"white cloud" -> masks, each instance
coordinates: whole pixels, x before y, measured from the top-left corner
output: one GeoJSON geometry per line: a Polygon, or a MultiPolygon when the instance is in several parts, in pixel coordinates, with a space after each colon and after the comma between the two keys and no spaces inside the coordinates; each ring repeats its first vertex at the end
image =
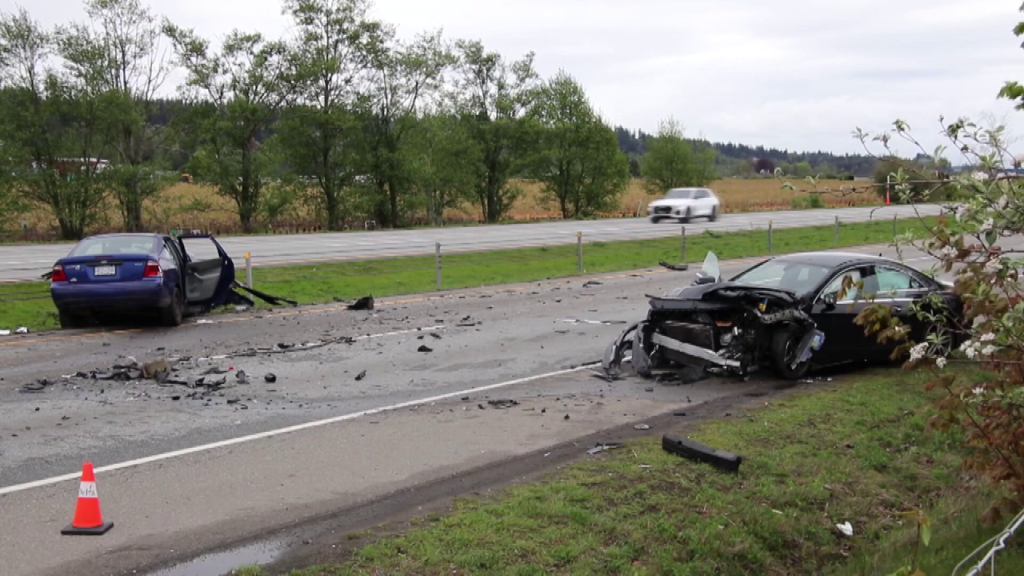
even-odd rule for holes
{"type": "MultiPolygon", "coordinates": [[[[595,106],[613,123],[654,132],[659,120],[673,114],[693,135],[699,131],[710,139],[805,150],[860,151],[850,134],[858,126],[872,132],[887,128],[896,117],[908,121],[929,151],[939,142],[937,117],[977,116],[985,111],[1001,116],[1013,106],[994,97],[1005,80],[1024,80],[1019,69],[1024,53],[1011,29],[1022,17],[1015,2],[979,2],[968,0],[863,0],[856,2],[822,2],[818,0],[779,0],[765,4],[741,0],[492,0],[377,0],[373,11],[408,37],[422,31],[443,28],[447,37],[478,39],[512,59],[534,50],[539,71],[547,77],[562,67],[582,82],[595,106]]],[[[184,0],[165,4],[151,3],[155,11],[216,41],[234,28],[260,31],[271,37],[287,34],[287,23],[278,0],[184,0]]],[[[25,4],[36,18],[49,25],[85,17],[79,0],[34,0],[25,4]]],[[[1024,133],[1024,114],[1010,113],[1010,133],[1024,133]]]]}

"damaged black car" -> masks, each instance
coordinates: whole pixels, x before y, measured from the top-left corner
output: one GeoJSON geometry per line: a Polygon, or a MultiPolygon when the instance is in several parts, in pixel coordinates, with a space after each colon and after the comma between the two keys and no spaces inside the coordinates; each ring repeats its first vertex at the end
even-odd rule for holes
{"type": "Polygon", "coordinates": [[[802,379],[811,369],[842,364],[888,360],[897,344],[881,342],[853,320],[870,305],[885,305],[911,329],[911,337],[921,341],[932,327],[912,311],[912,305],[936,294],[945,301],[944,313],[957,315],[962,308],[950,285],[895,260],[855,253],[831,252],[808,252],[768,258],[725,281],[721,279],[717,257],[710,251],[694,283],[663,296],[650,296],[650,308],[646,320],[630,325],[607,347],[602,362],[606,375],[617,376],[627,351],[631,353],[630,361],[637,375],[649,378],[657,368],[683,369],[698,373],[743,376],[767,368],[786,380],[802,379]]]}

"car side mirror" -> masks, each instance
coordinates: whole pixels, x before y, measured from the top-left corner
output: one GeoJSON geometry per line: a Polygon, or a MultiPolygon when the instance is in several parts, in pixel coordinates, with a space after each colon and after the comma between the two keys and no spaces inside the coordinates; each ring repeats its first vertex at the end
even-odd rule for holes
{"type": "Polygon", "coordinates": [[[830,293],[824,295],[822,299],[827,309],[834,309],[837,304],[837,297],[835,293],[830,293]]]}
{"type": "Polygon", "coordinates": [[[706,275],[702,273],[698,273],[694,282],[695,285],[701,285],[715,283],[715,278],[709,275],[706,275]]]}

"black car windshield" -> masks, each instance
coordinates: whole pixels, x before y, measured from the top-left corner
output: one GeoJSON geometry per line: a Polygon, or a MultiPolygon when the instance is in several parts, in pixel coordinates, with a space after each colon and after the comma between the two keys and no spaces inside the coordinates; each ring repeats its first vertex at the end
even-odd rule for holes
{"type": "Polygon", "coordinates": [[[88,238],[80,242],[69,255],[70,257],[124,254],[152,254],[157,246],[157,238],[150,236],[126,236],[116,236],[88,238]]]}
{"type": "Polygon", "coordinates": [[[753,267],[731,279],[733,283],[755,287],[770,288],[790,291],[798,295],[805,295],[813,290],[824,280],[830,269],[826,267],[818,265],[780,260],[771,260],[753,267]]]}
{"type": "Polygon", "coordinates": [[[672,199],[690,199],[693,195],[694,191],[690,189],[672,189],[674,190],[669,190],[665,197],[672,199]]]}

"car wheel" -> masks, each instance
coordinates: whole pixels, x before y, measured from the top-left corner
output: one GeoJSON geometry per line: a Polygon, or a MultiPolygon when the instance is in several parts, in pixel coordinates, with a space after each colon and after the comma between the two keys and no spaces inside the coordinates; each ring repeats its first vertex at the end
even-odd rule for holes
{"type": "Polygon", "coordinates": [[[650,219],[651,223],[656,224],[658,224],[661,220],[661,218],[656,216],[651,216],[650,219]]]}
{"type": "Polygon", "coordinates": [[[779,377],[788,380],[797,380],[802,378],[810,371],[810,361],[803,362],[794,368],[790,366],[795,357],[796,351],[802,338],[801,332],[792,327],[779,329],[772,335],[771,348],[771,354],[775,369],[779,377]]]}
{"type": "Polygon", "coordinates": [[[183,318],[183,304],[180,290],[176,287],[169,305],[161,309],[161,318],[163,326],[176,327],[181,325],[183,318]]]}
{"type": "Polygon", "coordinates": [[[717,206],[713,207],[709,217],[709,221],[712,222],[716,221],[717,217],[717,206]]]}
{"type": "Polygon", "coordinates": [[[59,324],[62,329],[73,329],[81,327],[82,323],[77,315],[75,315],[63,310],[59,310],[58,313],[59,324]]]}
{"type": "Polygon", "coordinates": [[[682,218],[682,222],[686,223],[690,223],[692,212],[691,214],[691,209],[688,207],[683,217],[682,218]]]}

